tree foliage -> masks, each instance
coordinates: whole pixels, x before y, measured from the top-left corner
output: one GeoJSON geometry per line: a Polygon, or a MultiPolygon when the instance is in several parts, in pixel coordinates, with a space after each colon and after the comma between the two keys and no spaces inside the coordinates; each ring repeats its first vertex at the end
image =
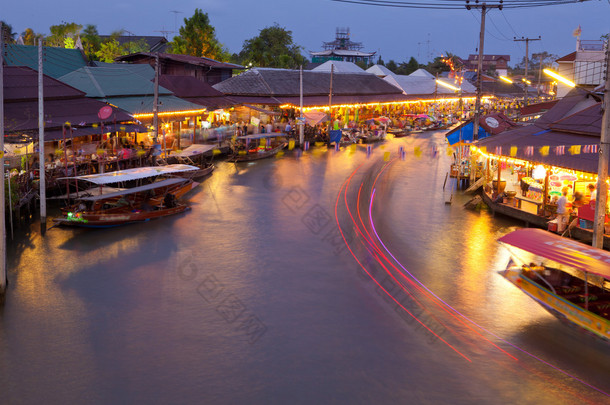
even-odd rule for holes
{"type": "Polygon", "coordinates": [[[211,24],[208,15],[201,10],[197,8],[191,18],[184,18],[184,25],[179,28],[179,36],[175,36],[169,44],[172,53],[179,54],[183,54],[214,59],[223,61],[227,60],[231,57],[228,52],[218,40],[215,34],[215,29],[211,24]]]}
{"type": "Polygon", "coordinates": [[[117,57],[125,54],[124,50],[116,39],[112,39],[101,44],[100,48],[95,54],[100,61],[110,63],[114,62],[114,59],[117,57]]]}
{"type": "Polygon", "coordinates": [[[101,40],[96,26],[91,24],[87,24],[83,30],[81,36],[81,40],[83,47],[83,51],[90,61],[96,59],[96,52],[100,51],[101,44],[101,40]]]}
{"type": "Polygon", "coordinates": [[[12,26],[3,21],[0,21],[0,33],[2,36],[3,43],[14,43],[16,34],[13,30],[12,26]]]}
{"type": "Polygon", "coordinates": [[[286,68],[295,68],[305,63],[306,60],[301,53],[302,48],[294,43],[292,36],[292,32],[276,24],[270,27],[267,27],[261,30],[258,36],[249,39],[244,42],[239,58],[242,64],[247,64],[251,63],[255,66],[263,67],[286,68]]]}
{"type": "Polygon", "coordinates": [[[40,34],[35,34],[35,33],[32,28],[26,28],[26,29],[22,34],[24,45],[36,45],[36,41],[37,37],[40,34]]]}
{"type": "MultiPolygon", "coordinates": [[[[546,51],[544,51],[537,53],[533,53],[530,59],[528,59],[528,68],[530,72],[533,70],[538,70],[540,67],[541,62],[542,64],[542,68],[548,67],[552,65],[558,57],[557,55],[551,54],[546,51]]],[[[514,70],[513,68],[513,73],[518,74],[523,74],[524,72],[526,62],[526,58],[524,56],[520,62],[516,64],[514,70]]]]}
{"type": "Polygon", "coordinates": [[[57,47],[65,47],[65,38],[70,38],[74,40],[78,37],[83,27],[79,24],[72,22],[68,23],[64,22],[64,23],[57,25],[52,25],[50,28],[51,35],[46,38],[46,42],[48,46],[57,47]]]}

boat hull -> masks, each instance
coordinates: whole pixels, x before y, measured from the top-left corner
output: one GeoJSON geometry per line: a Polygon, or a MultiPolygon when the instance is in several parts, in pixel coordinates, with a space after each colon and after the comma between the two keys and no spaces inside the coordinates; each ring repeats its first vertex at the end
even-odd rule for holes
{"type": "Polygon", "coordinates": [[[184,212],[190,208],[184,204],[179,204],[174,207],[169,208],[163,207],[157,209],[147,210],[117,211],[109,213],[83,213],[77,216],[69,216],[52,219],[56,224],[62,226],[92,228],[104,228],[113,227],[140,222],[145,222],[153,219],[160,218],[184,212]]]}
{"type": "Polygon", "coordinates": [[[500,274],[522,291],[536,301],[549,312],[560,320],[584,330],[610,343],[610,321],[591,312],[553,293],[522,274],[520,267],[506,269],[500,274]]]}
{"type": "Polygon", "coordinates": [[[264,159],[272,157],[276,155],[276,154],[287,146],[287,143],[283,143],[274,148],[264,152],[248,153],[242,155],[238,154],[234,154],[228,161],[235,162],[245,162],[264,159]]]}

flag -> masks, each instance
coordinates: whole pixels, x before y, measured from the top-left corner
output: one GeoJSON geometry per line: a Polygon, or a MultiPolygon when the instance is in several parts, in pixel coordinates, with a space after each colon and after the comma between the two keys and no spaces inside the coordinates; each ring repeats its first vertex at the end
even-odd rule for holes
{"type": "Polygon", "coordinates": [[[500,146],[496,146],[495,149],[495,154],[497,155],[501,155],[502,153],[502,147],[500,146]]]}
{"type": "Polygon", "coordinates": [[[544,146],[540,148],[539,152],[541,156],[548,156],[550,148],[549,146],[544,146]]]}
{"type": "Polygon", "coordinates": [[[534,152],[534,147],[532,146],[526,146],[525,149],[525,155],[528,156],[533,156],[534,152]]]}
{"type": "Polygon", "coordinates": [[[510,155],[511,157],[515,157],[517,154],[517,150],[519,149],[515,146],[511,146],[510,151],[510,155]]]}
{"type": "Polygon", "coordinates": [[[582,30],[580,25],[579,24],[578,28],[576,28],[573,32],[573,36],[576,37],[580,37],[582,30]]]}
{"type": "Polygon", "coordinates": [[[598,145],[596,144],[592,144],[594,145],[584,145],[583,148],[583,153],[597,153],[598,151],[598,145]]]}
{"type": "Polygon", "coordinates": [[[579,145],[571,145],[569,149],[570,154],[575,155],[577,155],[581,153],[581,146],[579,145]]]}
{"type": "Polygon", "coordinates": [[[555,154],[558,155],[564,155],[565,153],[565,146],[563,145],[559,146],[556,146],[555,149],[555,154]]]}

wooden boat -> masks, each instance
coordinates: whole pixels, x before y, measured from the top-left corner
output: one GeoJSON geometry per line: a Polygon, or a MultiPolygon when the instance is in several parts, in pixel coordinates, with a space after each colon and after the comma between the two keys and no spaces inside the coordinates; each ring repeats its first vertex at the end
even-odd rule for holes
{"type": "Polygon", "coordinates": [[[509,233],[498,240],[511,252],[512,264],[500,274],[559,319],[571,325],[575,325],[593,335],[610,342],[610,253],[539,229],[525,228],[509,233]]]}
{"type": "Polygon", "coordinates": [[[179,213],[188,209],[187,205],[176,202],[183,185],[192,183],[192,180],[180,178],[171,178],[149,184],[102,195],[81,197],[76,204],[64,209],[62,217],[53,219],[56,224],[65,226],[88,227],[94,228],[105,227],[111,227],[149,220],[179,213]]]}
{"type": "Polygon", "coordinates": [[[189,179],[201,179],[209,175],[214,171],[215,167],[213,164],[209,163],[208,164],[204,164],[199,167],[198,165],[198,170],[190,172],[184,172],[176,174],[177,176],[189,179]]]}
{"type": "Polygon", "coordinates": [[[373,143],[383,141],[385,138],[385,133],[381,131],[377,132],[377,134],[373,133],[371,133],[358,135],[358,137],[361,141],[363,143],[373,143]]]}
{"type": "Polygon", "coordinates": [[[214,145],[193,144],[181,151],[172,154],[165,160],[165,164],[174,163],[196,166],[199,170],[193,171],[187,171],[176,174],[181,177],[195,179],[200,179],[211,174],[215,168],[213,164],[206,158],[207,154],[213,156],[213,151],[218,147],[214,145]]]}
{"type": "MultiPolygon", "coordinates": [[[[69,199],[78,198],[96,195],[103,195],[129,189],[130,187],[148,184],[160,179],[172,176],[181,176],[185,178],[192,178],[200,169],[199,167],[185,164],[173,164],[169,165],[143,167],[112,172],[61,178],[61,180],[67,180],[76,191],[65,195],[64,198],[69,199]]],[[[191,187],[180,194],[183,194],[199,183],[191,184],[191,187]]]]}
{"type": "Polygon", "coordinates": [[[234,138],[231,145],[232,153],[228,160],[232,162],[244,162],[258,160],[273,157],[289,144],[285,140],[285,134],[279,133],[265,133],[263,134],[253,134],[234,138]],[[252,141],[253,145],[249,145],[252,141]]]}

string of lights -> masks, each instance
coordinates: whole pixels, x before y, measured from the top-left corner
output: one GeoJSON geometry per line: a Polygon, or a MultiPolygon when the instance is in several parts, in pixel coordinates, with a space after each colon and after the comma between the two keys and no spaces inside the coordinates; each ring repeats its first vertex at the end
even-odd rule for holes
{"type": "Polygon", "coordinates": [[[479,8],[485,5],[491,7],[502,9],[519,8],[527,8],[567,4],[578,3],[592,0],[504,0],[485,2],[476,0],[472,1],[466,0],[430,0],[426,2],[405,1],[391,0],[330,0],[336,2],[375,6],[401,8],[430,9],[462,9],[479,8]]]}

